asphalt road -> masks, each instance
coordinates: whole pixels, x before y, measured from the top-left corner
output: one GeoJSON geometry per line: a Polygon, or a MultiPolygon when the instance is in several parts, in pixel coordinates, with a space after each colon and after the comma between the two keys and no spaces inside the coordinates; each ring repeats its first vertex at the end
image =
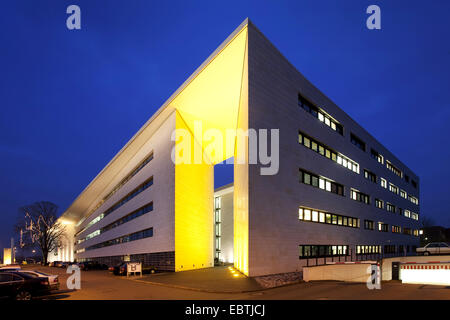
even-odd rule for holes
{"type": "Polygon", "coordinates": [[[425,285],[408,285],[395,281],[383,282],[381,290],[370,290],[363,284],[326,281],[327,282],[317,282],[303,283],[251,293],[209,293],[168,287],[135,281],[124,277],[115,276],[106,271],[81,271],[81,290],[68,290],[66,284],[68,276],[65,269],[36,266],[28,266],[24,268],[30,268],[53,274],[60,275],[61,289],[48,296],[43,297],[39,299],[100,300],[146,300],[151,299],[164,300],[209,299],[228,300],[252,300],[276,299],[289,300],[304,299],[313,300],[356,299],[417,300],[439,300],[443,299],[450,300],[450,287],[425,285]]]}

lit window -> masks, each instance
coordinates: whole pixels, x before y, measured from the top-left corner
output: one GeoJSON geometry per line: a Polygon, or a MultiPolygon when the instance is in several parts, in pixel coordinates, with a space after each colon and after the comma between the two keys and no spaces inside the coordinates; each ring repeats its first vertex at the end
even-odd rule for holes
{"type": "Polygon", "coordinates": [[[304,212],[304,220],[309,221],[311,220],[311,210],[307,209],[305,209],[304,212]]]}
{"type": "Polygon", "coordinates": [[[322,113],[319,112],[318,114],[318,118],[322,123],[324,121],[324,117],[322,113]]]}
{"type": "Polygon", "coordinates": [[[318,222],[318,211],[312,211],[312,221],[317,222],[318,222]]]}
{"type": "Polygon", "coordinates": [[[303,220],[303,208],[299,208],[299,220],[303,220]]]}
{"type": "Polygon", "coordinates": [[[321,189],[325,189],[325,180],[321,178],[319,178],[319,188],[321,189]]]}
{"type": "Polygon", "coordinates": [[[323,212],[319,212],[319,222],[324,223],[325,223],[325,213],[323,212]]]}
{"type": "Polygon", "coordinates": [[[329,118],[325,118],[325,124],[329,126],[330,126],[330,119],[329,118]]]}
{"type": "Polygon", "coordinates": [[[333,122],[331,122],[331,128],[334,130],[336,130],[336,124],[333,122]]]}
{"type": "Polygon", "coordinates": [[[327,191],[331,191],[331,182],[330,181],[326,181],[326,189],[327,191]]]}

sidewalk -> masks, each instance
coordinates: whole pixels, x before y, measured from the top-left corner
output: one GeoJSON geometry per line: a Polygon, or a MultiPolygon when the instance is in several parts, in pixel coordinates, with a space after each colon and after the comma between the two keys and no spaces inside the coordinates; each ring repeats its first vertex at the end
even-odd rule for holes
{"type": "Polygon", "coordinates": [[[189,271],[153,274],[154,275],[146,275],[142,277],[137,276],[129,277],[128,279],[135,281],[183,289],[215,293],[239,293],[263,290],[264,288],[258,284],[255,280],[247,277],[232,267],[222,267],[207,268],[189,271]]]}

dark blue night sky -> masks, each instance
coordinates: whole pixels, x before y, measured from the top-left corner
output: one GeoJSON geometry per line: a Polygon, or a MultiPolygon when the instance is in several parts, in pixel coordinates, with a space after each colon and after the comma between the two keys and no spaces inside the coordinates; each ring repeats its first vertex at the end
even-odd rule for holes
{"type": "MultiPolygon", "coordinates": [[[[4,0],[0,10],[0,157],[1,161],[0,198],[0,249],[8,245],[20,206],[43,200],[55,202],[62,212],[107,163],[175,90],[247,16],[307,78],[421,177],[421,214],[430,217],[438,224],[450,227],[449,201],[450,153],[447,143],[450,136],[450,22],[450,1],[372,1],[300,0],[288,2],[278,1],[217,1],[71,0],[4,0]],[[70,32],[66,27],[66,7],[71,4],[80,5],[82,13],[82,30],[70,32]],[[382,30],[371,31],[366,28],[366,7],[374,3],[381,7],[382,30]]],[[[217,185],[229,182],[229,171],[218,176],[217,185]]]]}

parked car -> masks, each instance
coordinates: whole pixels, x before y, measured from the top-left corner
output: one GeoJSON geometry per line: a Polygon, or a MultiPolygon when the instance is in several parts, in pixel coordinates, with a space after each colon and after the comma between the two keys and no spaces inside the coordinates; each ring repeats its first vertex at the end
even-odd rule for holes
{"type": "Polygon", "coordinates": [[[99,263],[95,261],[88,261],[86,262],[78,263],[78,265],[80,268],[80,269],[85,271],[92,270],[107,270],[108,268],[108,266],[104,264],[99,263]]]}
{"type": "Polygon", "coordinates": [[[30,300],[34,297],[48,293],[48,289],[49,285],[48,278],[43,278],[20,272],[0,272],[0,297],[4,298],[8,298],[18,300],[30,300]]]}
{"type": "Polygon", "coordinates": [[[50,275],[39,271],[33,270],[21,270],[21,273],[25,273],[27,274],[34,275],[41,278],[48,278],[49,288],[47,288],[51,291],[52,290],[58,290],[60,285],[59,280],[59,276],[55,275],[50,275]]]}
{"type": "Polygon", "coordinates": [[[447,243],[441,242],[437,242],[433,243],[430,243],[423,247],[417,248],[416,251],[417,253],[425,255],[442,254],[450,254],[450,247],[447,243]]]}
{"type": "MultiPolygon", "coordinates": [[[[111,267],[110,266],[109,271],[113,272],[114,275],[117,275],[122,276],[127,274],[127,264],[130,262],[123,262],[113,267],[111,267]]],[[[144,274],[148,273],[152,274],[156,272],[157,270],[157,268],[152,266],[143,266],[142,269],[142,273],[144,274]]]]}
{"type": "Polygon", "coordinates": [[[51,267],[59,267],[57,266],[62,264],[62,261],[52,261],[54,262],[50,262],[49,265],[51,267]]]}

